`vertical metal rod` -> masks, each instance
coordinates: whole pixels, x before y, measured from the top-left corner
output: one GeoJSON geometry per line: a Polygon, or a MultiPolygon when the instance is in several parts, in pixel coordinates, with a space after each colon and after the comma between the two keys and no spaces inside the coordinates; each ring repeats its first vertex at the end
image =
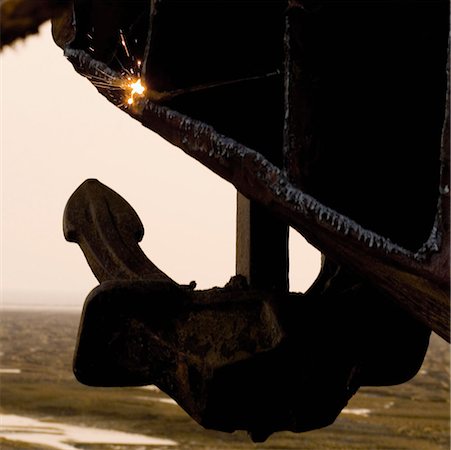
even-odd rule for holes
{"type": "MultiPolygon", "coordinates": [[[[237,197],[237,226],[236,273],[245,277],[252,288],[276,290],[285,292],[289,290],[288,226],[273,216],[262,206],[249,200],[238,192],[237,197]]],[[[299,117],[298,111],[290,111],[290,96],[293,92],[293,87],[290,83],[293,76],[292,70],[293,62],[290,58],[291,34],[290,23],[287,17],[284,31],[283,56],[285,76],[284,83],[284,88],[281,93],[284,97],[284,118],[283,133],[280,137],[280,146],[273,149],[271,154],[264,153],[266,157],[277,165],[285,167],[290,178],[296,180],[300,179],[299,156],[299,143],[296,138],[292,136],[293,121],[299,117]]],[[[297,78],[295,81],[295,88],[297,88],[297,78]]]]}
{"type": "Polygon", "coordinates": [[[288,257],[288,226],[283,222],[273,216],[262,206],[249,200],[241,194],[237,192],[237,231],[236,274],[245,276],[251,288],[275,290],[285,292],[289,290],[288,268],[289,264],[288,257]]]}
{"type": "Polygon", "coordinates": [[[302,8],[294,6],[289,8],[285,20],[284,45],[284,107],[285,113],[284,126],[283,161],[284,167],[291,182],[306,191],[310,167],[314,158],[313,151],[311,114],[312,108],[309,92],[313,90],[309,85],[309,64],[305,49],[300,44],[303,31],[301,27],[305,14],[302,8]]]}

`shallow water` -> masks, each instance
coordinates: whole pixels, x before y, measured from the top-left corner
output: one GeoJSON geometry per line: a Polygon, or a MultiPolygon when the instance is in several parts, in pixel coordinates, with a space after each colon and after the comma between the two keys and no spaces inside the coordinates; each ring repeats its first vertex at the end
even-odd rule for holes
{"type": "Polygon", "coordinates": [[[21,369],[4,368],[0,368],[0,374],[17,374],[21,373],[21,369]]]}
{"type": "Polygon", "coordinates": [[[37,444],[46,445],[55,449],[62,450],[79,450],[79,447],[73,446],[79,444],[99,444],[104,445],[108,444],[121,445],[135,445],[148,446],[171,447],[178,445],[176,441],[141,435],[96,428],[69,425],[52,421],[44,421],[22,416],[5,414],[0,416],[0,436],[7,440],[17,441],[29,444],[37,444]]]}
{"type": "Polygon", "coordinates": [[[371,411],[370,409],[366,408],[344,408],[341,413],[342,414],[351,414],[364,417],[368,417],[370,415],[371,411]]]}

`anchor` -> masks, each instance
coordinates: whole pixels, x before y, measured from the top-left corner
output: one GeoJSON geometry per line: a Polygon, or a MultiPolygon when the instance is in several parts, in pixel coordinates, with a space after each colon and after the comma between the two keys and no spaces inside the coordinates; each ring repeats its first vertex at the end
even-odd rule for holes
{"type": "MultiPolygon", "coordinates": [[[[196,291],[195,284],[179,285],[147,258],[138,245],[144,234],[143,225],[133,208],[120,196],[97,180],[86,180],[71,196],[64,212],[64,233],[67,240],[79,244],[94,274],[101,283],[87,297],[82,315],[74,360],[74,373],[80,382],[93,386],[137,386],[154,384],[173,398],[193,419],[206,428],[224,431],[247,430],[254,441],[263,441],[274,432],[284,430],[301,432],[331,424],[360,386],[398,384],[410,379],[419,370],[427,348],[430,330],[397,306],[367,283],[325,258],[320,276],[305,294],[290,293],[287,286],[286,227],[257,205],[242,197],[238,202],[238,244],[243,247],[237,253],[237,273],[225,287],[196,291]],[[261,241],[268,230],[274,233],[273,247],[264,247],[261,241]],[[273,262],[283,260],[282,269],[273,262]]],[[[271,243],[271,236],[266,234],[265,240],[271,243]]]]}
{"type": "Polygon", "coordinates": [[[47,6],[45,14],[22,10],[22,2],[9,2],[3,44],[36,31],[40,22],[52,15],[53,37],[77,72],[87,78],[107,100],[237,187],[237,272],[225,287],[196,291],[194,282],[181,286],[157,267],[138,247],[144,231],[139,217],[123,198],[96,180],[86,180],[69,199],[64,216],[65,238],[79,244],[100,284],[88,296],[83,311],[74,362],[74,374],[83,383],[95,386],[134,386],[154,384],[170,395],[203,427],[226,431],[247,430],[256,442],[279,430],[304,431],[331,424],[360,386],[399,384],[416,375],[425,354],[431,329],[449,342],[450,173],[449,168],[449,2],[334,1],[285,0],[280,2],[118,1],[114,2],[70,0],[47,6]],[[289,223],[325,255],[320,276],[304,295],[289,292],[287,234],[289,223]]]}
{"type": "Polygon", "coordinates": [[[195,1],[119,2],[113,6],[97,0],[82,2],[75,0],[53,23],[53,36],[77,72],[86,77],[113,104],[237,187],[237,272],[226,286],[202,291],[176,283],[145,256],[138,246],[144,228],[129,203],[98,181],[90,180],[81,185],[67,203],[64,224],[66,239],[79,243],[100,283],[86,299],[74,361],[74,372],[81,382],[96,386],[157,385],[204,427],[225,431],[247,430],[254,441],[262,441],[278,430],[304,431],[330,425],[360,386],[398,384],[414,377],[424,358],[431,329],[449,341],[449,86],[446,81],[449,3],[443,0],[426,4],[387,2],[251,2],[245,7],[239,2],[199,2],[195,1]],[[289,292],[287,231],[290,224],[325,255],[319,278],[305,294],[289,292]],[[147,86],[140,94],[133,86],[147,86]]]}

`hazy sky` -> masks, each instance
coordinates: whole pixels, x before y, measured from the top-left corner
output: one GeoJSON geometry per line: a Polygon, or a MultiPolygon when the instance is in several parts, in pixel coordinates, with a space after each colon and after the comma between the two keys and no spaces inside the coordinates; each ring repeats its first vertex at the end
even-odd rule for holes
{"type": "MultiPolygon", "coordinates": [[[[3,301],[5,305],[12,301],[58,302],[81,305],[89,291],[98,284],[91,272],[78,246],[65,242],[62,231],[62,214],[69,196],[86,178],[97,178],[123,196],[139,214],[146,231],[142,246],[149,258],[178,283],[186,283],[196,279],[199,289],[224,285],[235,272],[235,222],[236,192],[234,187],[131,118],[104,99],[87,80],[77,74],[50,37],[50,24],[45,24],[40,34],[3,51],[1,55],[2,64],[1,121],[1,201],[2,220],[1,265],[3,301]]],[[[320,255],[293,231],[290,240],[291,290],[302,291],[313,281],[319,269],[320,255]]]]}

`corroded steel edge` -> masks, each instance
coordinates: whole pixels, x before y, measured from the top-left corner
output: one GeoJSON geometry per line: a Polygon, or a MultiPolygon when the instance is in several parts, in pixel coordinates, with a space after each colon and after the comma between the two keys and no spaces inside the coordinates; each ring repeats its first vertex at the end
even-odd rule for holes
{"type": "MultiPolygon", "coordinates": [[[[263,204],[283,218],[317,248],[340,263],[344,264],[374,283],[393,297],[402,305],[449,342],[449,248],[446,244],[449,240],[449,158],[443,156],[447,154],[446,143],[449,139],[449,126],[445,123],[442,140],[442,160],[440,190],[435,224],[427,241],[417,252],[412,252],[373,232],[362,227],[353,220],[322,204],[290,183],[285,173],[257,152],[219,133],[211,126],[170,109],[144,99],[137,102],[136,108],[124,111],[147,127],[181,149],[220,176],[230,182],[246,197],[263,204]]],[[[105,71],[112,76],[120,77],[105,64],[94,59],[82,50],[75,50],[66,45],[65,55],[81,75],[96,75],[105,71]]],[[[107,89],[97,88],[100,93],[117,106],[121,101],[111,96],[107,89]]],[[[446,113],[449,118],[449,100],[446,113]]]]}

